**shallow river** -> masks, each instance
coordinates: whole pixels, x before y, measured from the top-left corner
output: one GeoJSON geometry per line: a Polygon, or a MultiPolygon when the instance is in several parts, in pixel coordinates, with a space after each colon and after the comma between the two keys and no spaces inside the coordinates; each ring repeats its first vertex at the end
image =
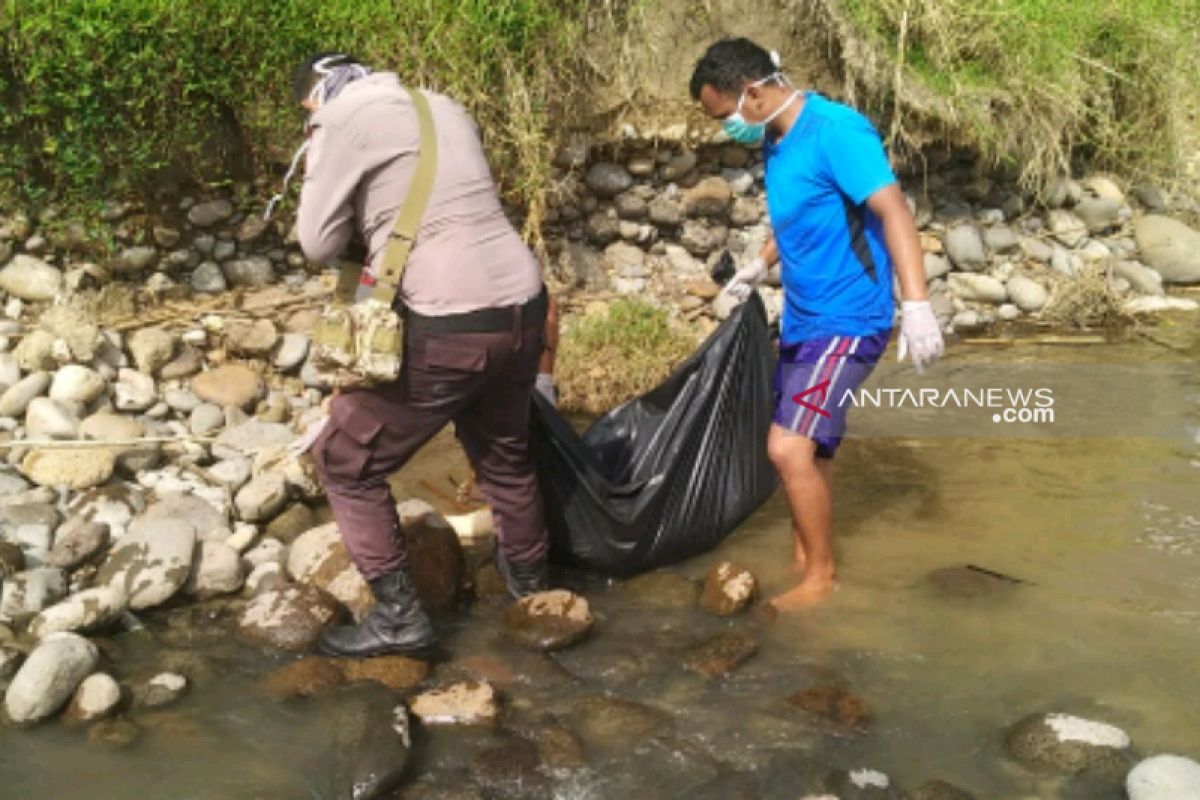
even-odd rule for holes
{"type": "MultiPolygon", "coordinates": [[[[1032,365],[1056,376],[1057,427],[961,430],[954,423],[900,438],[864,409],[859,418],[864,434],[846,441],[836,460],[836,539],[842,586],[819,610],[773,620],[759,613],[722,621],[694,608],[670,609],[671,597],[576,576],[599,618],[591,640],[550,660],[518,653],[498,639],[498,610],[483,605],[444,623],[454,660],[438,668],[433,677],[489,676],[504,690],[508,729],[523,733],[550,715],[583,736],[588,766],[554,774],[547,783],[506,789],[508,795],[569,798],[800,797],[812,776],[834,769],[874,768],[910,789],[938,777],[990,798],[1121,797],[1122,793],[1035,776],[1004,757],[1004,729],[1030,712],[1065,710],[1125,728],[1140,753],[1175,752],[1200,758],[1200,406],[1200,333],[1185,319],[1154,333],[1164,344],[1140,338],[1100,345],[957,346],[940,368],[918,381],[887,361],[872,378],[873,385],[991,384],[1032,365]],[[683,651],[723,629],[745,632],[759,641],[758,654],[725,680],[705,680],[680,668],[683,651]],[[799,690],[834,683],[861,697],[872,719],[858,732],[830,727],[783,701],[799,690]],[[607,693],[663,711],[658,724],[645,726],[646,708],[629,719],[599,713],[584,699],[607,693]],[[989,577],[968,564],[1021,581],[989,577]]],[[[121,753],[88,746],[83,733],[52,723],[27,732],[0,730],[0,798],[330,798],[328,730],[321,713],[306,705],[276,705],[254,689],[262,675],[284,661],[236,643],[221,620],[147,619],[148,633],[118,635],[109,646],[129,678],[171,666],[192,676],[196,688],[176,709],[139,718],[146,731],[139,745],[121,753]]],[[[482,797],[471,790],[485,771],[476,756],[510,734],[456,731],[418,732],[410,787],[397,797],[482,797]]],[[[790,582],[787,508],[778,493],[715,552],[677,567],[697,579],[718,559],[732,559],[755,572],[766,596],[790,582]]],[[[450,439],[443,435],[396,481],[403,492],[447,504],[427,487],[466,473],[450,439]]]]}

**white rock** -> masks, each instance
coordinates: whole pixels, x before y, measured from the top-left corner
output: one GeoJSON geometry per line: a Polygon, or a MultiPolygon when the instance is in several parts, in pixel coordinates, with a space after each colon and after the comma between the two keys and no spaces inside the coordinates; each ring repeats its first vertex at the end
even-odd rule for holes
{"type": "Polygon", "coordinates": [[[1047,226],[1056,240],[1068,248],[1073,248],[1081,244],[1088,234],[1087,224],[1070,212],[1059,209],[1054,209],[1047,212],[1047,226]]]}
{"type": "Polygon", "coordinates": [[[71,706],[69,715],[79,722],[93,722],[109,716],[121,702],[122,695],[120,685],[107,673],[94,673],[86,678],[75,693],[71,706]]]}
{"type": "Polygon", "coordinates": [[[999,306],[997,310],[997,314],[1000,319],[1006,321],[1012,321],[1020,318],[1022,312],[1018,306],[1010,303],[1006,303],[999,306]]]}
{"type": "Polygon", "coordinates": [[[1169,311],[1195,311],[1200,307],[1200,303],[1192,299],[1151,295],[1146,295],[1131,298],[1123,303],[1123,308],[1126,312],[1134,314],[1147,313],[1155,313],[1169,311]]]}
{"type": "Polygon", "coordinates": [[[126,368],[121,368],[118,374],[118,381],[114,388],[115,407],[120,411],[141,412],[151,407],[157,401],[157,394],[154,379],[149,375],[126,368]]]}
{"type": "Polygon", "coordinates": [[[1017,307],[1026,312],[1035,312],[1045,306],[1049,296],[1047,290],[1037,281],[1020,275],[1016,275],[1009,279],[1006,287],[1008,296],[1017,307]]]}
{"type": "Polygon", "coordinates": [[[66,596],[68,588],[66,573],[59,569],[47,567],[36,567],[13,575],[0,586],[0,623],[8,624],[17,621],[23,621],[37,614],[66,596]]]}
{"type": "Polygon", "coordinates": [[[203,403],[195,408],[191,413],[189,419],[189,429],[194,436],[205,436],[215,432],[224,427],[225,423],[224,411],[218,406],[208,403],[203,403]]]}
{"type": "Polygon", "coordinates": [[[35,257],[25,254],[17,254],[0,272],[0,289],[11,295],[27,301],[47,301],[55,299],[63,290],[63,276],[60,270],[35,257]]]}
{"type": "Polygon", "coordinates": [[[232,458],[220,461],[208,468],[208,473],[227,488],[231,492],[235,493],[240,489],[250,480],[252,473],[250,460],[246,458],[232,458]]]}
{"type": "Polygon", "coordinates": [[[281,511],[286,504],[288,496],[286,483],[282,475],[265,473],[252,478],[237,494],[235,503],[240,519],[249,522],[261,522],[268,521],[281,511]]]}
{"type": "Polygon", "coordinates": [[[50,399],[58,401],[87,405],[96,400],[106,390],[106,382],[100,374],[91,368],[75,364],[68,364],[58,370],[54,376],[49,392],[50,399]]]}
{"type": "Polygon", "coordinates": [[[203,599],[236,592],[241,589],[244,581],[244,574],[239,552],[224,542],[202,541],[199,546],[197,555],[193,561],[191,573],[183,590],[186,594],[203,599]]]}
{"type": "Polygon", "coordinates": [[[1114,275],[1128,281],[1133,289],[1142,294],[1160,295],[1164,293],[1161,274],[1135,261],[1123,260],[1117,262],[1113,269],[1114,275]]]}
{"type": "Polygon", "coordinates": [[[252,569],[267,563],[275,563],[283,566],[288,558],[288,547],[276,538],[266,536],[243,555],[243,559],[252,569]]]}
{"type": "Polygon", "coordinates": [[[951,273],[948,277],[948,285],[951,292],[965,300],[997,304],[1005,302],[1008,298],[1008,294],[1003,283],[988,275],[972,273],[951,273]]]}
{"type": "Polygon", "coordinates": [[[1090,720],[1067,714],[1054,713],[1045,715],[1044,720],[1046,724],[1062,742],[1077,742],[1094,746],[1124,749],[1131,745],[1130,737],[1119,728],[1105,723],[1090,720]]]}
{"type": "Polygon", "coordinates": [[[0,395],[16,384],[21,380],[21,371],[16,359],[11,353],[0,353],[0,395]]]}
{"type": "Polygon", "coordinates": [[[956,224],[946,232],[944,243],[945,250],[954,266],[961,270],[972,272],[979,272],[987,267],[987,258],[979,228],[972,224],[956,224]]]}
{"type": "Polygon", "coordinates": [[[1143,760],[1131,770],[1126,779],[1126,789],[1130,800],[1200,800],[1200,763],[1184,757],[1171,755],[1159,755],[1143,760]]]}
{"type": "Polygon", "coordinates": [[[19,381],[3,393],[0,397],[0,417],[21,417],[25,412],[30,402],[35,398],[44,394],[51,384],[51,375],[47,372],[34,372],[19,381]]]}
{"type": "Polygon", "coordinates": [[[235,525],[234,531],[225,541],[226,544],[240,554],[244,553],[250,549],[256,541],[259,534],[258,528],[252,524],[240,522],[235,525]]]}
{"type": "Polygon", "coordinates": [[[1200,283],[1200,233],[1179,220],[1161,215],[1150,214],[1135,220],[1135,236],[1144,262],[1151,268],[1157,271],[1166,283],[1200,283]]]}
{"type": "Polygon", "coordinates": [[[253,568],[245,583],[243,594],[249,597],[254,597],[264,592],[279,589],[287,585],[288,581],[283,568],[280,563],[273,561],[267,561],[253,568]]]}
{"type": "Polygon", "coordinates": [[[307,357],[309,349],[309,338],[301,334],[293,333],[285,333],[274,359],[275,366],[282,371],[290,371],[302,365],[307,357]]]}
{"type": "Polygon", "coordinates": [[[31,439],[72,439],[78,436],[80,421],[72,409],[63,403],[46,397],[36,397],[30,403],[26,412],[26,428],[31,439]]]}
{"type": "Polygon", "coordinates": [[[175,673],[166,672],[155,676],[147,683],[143,696],[143,703],[149,707],[160,707],[168,705],[179,699],[187,689],[188,683],[186,677],[175,673]]]}
{"type": "Polygon", "coordinates": [[[94,670],[99,658],[98,650],[92,643],[80,636],[70,633],[58,633],[48,637],[31,653],[14,678],[5,695],[6,709],[11,719],[18,723],[31,723],[50,716],[69,700],[80,684],[94,670]]]}
{"type": "Polygon", "coordinates": [[[42,611],[29,624],[29,633],[38,638],[44,638],[51,634],[61,632],[84,632],[103,627],[119,619],[128,607],[128,599],[123,589],[119,587],[102,586],[81,591],[42,611]]]}
{"type": "Polygon", "coordinates": [[[153,525],[135,526],[114,546],[107,560],[97,575],[97,584],[113,586],[122,589],[128,594],[130,608],[136,611],[163,604],[182,587],[189,577],[196,544],[196,530],[188,520],[157,520],[153,525]]]}

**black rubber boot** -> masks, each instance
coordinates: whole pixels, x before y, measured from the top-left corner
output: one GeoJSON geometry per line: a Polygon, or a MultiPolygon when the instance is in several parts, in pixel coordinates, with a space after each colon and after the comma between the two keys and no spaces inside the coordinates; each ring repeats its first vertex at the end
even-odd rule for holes
{"type": "Polygon", "coordinates": [[[398,654],[416,656],[429,655],[437,641],[431,621],[423,609],[408,570],[402,569],[369,582],[376,604],[358,625],[335,626],[325,630],[319,642],[320,651],[329,655],[359,658],[388,654],[398,654]]]}
{"type": "Polygon", "coordinates": [[[520,599],[526,596],[548,590],[549,586],[547,560],[543,559],[529,564],[521,564],[509,562],[503,555],[497,544],[494,557],[498,571],[505,580],[510,594],[516,599],[520,599]]]}

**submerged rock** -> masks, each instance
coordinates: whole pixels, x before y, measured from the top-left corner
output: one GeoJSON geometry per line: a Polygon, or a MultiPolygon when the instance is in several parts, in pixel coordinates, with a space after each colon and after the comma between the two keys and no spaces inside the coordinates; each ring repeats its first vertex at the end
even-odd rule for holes
{"type": "Polygon", "coordinates": [[[548,780],[540,773],[541,761],[537,747],[526,739],[513,738],[503,744],[485,750],[476,755],[471,764],[472,775],[488,797],[519,797],[544,796],[549,790],[548,780]]]}
{"type": "Polygon", "coordinates": [[[728,675],[758,652],[758,643],[747,635],[733,632],[716,635],[692,649],[683,659],[683,668],[709,678],[723,677],[728,675]]]}
{"type": "Polygon", "coordinates": [[[582,640],[591,630],[593,622],[586,599],[565,590],[555,590],[535,594],[523,598],[506,610],[504,617],[505,630],[508,637],[517,643],[535,650],[548,651],[563,649],[582,640]]]}
{"type": "Polygon", "coordinates": [[[143,733],[142,728],[135,723],[125,719],[111,719],[96,723],[88,731],[88,744],[104,747],[115,750],[122,750],[131,747],[139,741],[143,733]]]}
{"type": "Polygon", "coordinates": [[[94,669],[99,657],[98,649],[86,639],[73,633],[57,633],[47,637],[28,657],[13,679],[5,695],[5,707],[10,718],[17,723],[33,723],[50,716],[70,699],[80,684],[94,669]]]}
{"type": "Polygon", "coordinates": [[[1010,756],[1027,768],[1035,771],[1071,775],[1082,774],[1113,781],[1123,780],[1132,763],[1131,740],[1125,732],[1111,725],[1061,713],[1039,713],[1024,718],[1012,726],[1005,737],[1005,747],[1010,756]]]}
{"type": "Polygon", "coordinates": [[[835,793],[839,800],[904,800],[907,795],[888,775],[878,770],[867,768],[856,768],[848,770],[839,770],[832,773],[825,779],[825,789],[835,793]]]}
{"type": "Polygon", "coordinates": [[[912,795],[912,800],[976,800],[976,796],[970,792],[941,780],[931,780],[919,787],[912,795]]]}
{"type": "Polygon", "coordinates": [[[263,681],[262,688],[268,694],[278,700],[285,700],[310,697],[325,693],[345,683],[346,679],[343,669],[336,659],[321,657],[306,657],[288,664],[270,673],[263,681]]]}
{"type": "Polygon", "coordinates": [[[670,727],[673,721],[667,713],[635,701],[603,695],[594,695],[583,699],[572,718],[577,721],[579,734],[587,745],[612,750],[632,750],[646,739],[670,727]]]}
{"type": "Polygon", "coordinates": [[[636,605],[663,610],[682,610],[690,608],[696,603],[699,592],[696,582],[676,572],[669,570],[660,570],[639,575],[625,582],[620,593],[636,605]]]}
{"type": "Polygon", "coordinates": [[[367,683],[338,690],[321,700],[321,706],[317,711],[330,733],[329,753],[333,762],[326,771],[320,796],[334,800],[372,800],[389,796],[402,780],[407,766],[412,741],[408,714],[404,706],[398,704],[387,690],[367,683]]]}
{"type": "Polygon", "coordinates": [[[747,570],[729,561],[723,561],[713,566],[706,575],[700,601],[701,605],[710,612],[719,616],[731,616],[740,612],[752,601],[757,588],[757,582],[753,574],[747,570]]]}
{"type": "Polygon", "coordinates": [[[461,725],[490,727],[496,723],[500,711],[498,694],[492,686],[485,682],[464,682],[422,693],[411,699],[409,705],[411,712],[426,725],[461,725]]]}
{"type": "Polygon", "coordinates": [[[171,705],[181,698],[188,688],[188,681],[185,676],[174,673],[161,673],[150,680],[142,692],[141,701],[143,705],[149,708],[158,708],[171,705]]]}
{"type": "Polygon", "coordinates": [[[348,682],[368,681],[380,684],[394,691],[403,692],[412,690],[426,679],[429,673],[429,665],[423,661],[398,655],[361,659],[341,659],[340,665],[348,682]]]}
{"type": "Polygon", "coordinates": [[[840,731],[851,732],[862,732],[868,728],[872,720],[870,709],[861,696],[837,685],[819,685],[797,692],[787,698],[787,703],[811,713],[827,724],[840,731]]]}

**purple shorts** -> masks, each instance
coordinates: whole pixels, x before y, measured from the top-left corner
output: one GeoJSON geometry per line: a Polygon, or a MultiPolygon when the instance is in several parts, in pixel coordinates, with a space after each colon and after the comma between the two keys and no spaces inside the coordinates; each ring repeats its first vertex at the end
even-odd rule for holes
{"type": "Polygon", "coordinates": [[[845,432],[847,410],[854,404],[849,397],[868,377],[886,348],[891,335],[890,331],[866,336],[837,336],[812,339],[789,345],[781,344],[774,384],[775,408],[773,422],[783,428],[812,440],[817,444],[817,456],[831,459],[845,432]]]}

